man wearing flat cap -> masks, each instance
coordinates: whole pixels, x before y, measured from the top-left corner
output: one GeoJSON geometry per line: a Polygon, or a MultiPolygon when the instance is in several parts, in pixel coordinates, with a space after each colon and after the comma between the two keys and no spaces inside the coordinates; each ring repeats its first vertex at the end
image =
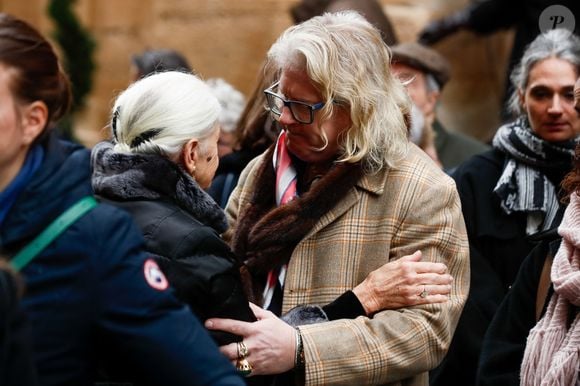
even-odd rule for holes
{"type": "MultiPolygon", "coordinates": [[[[449,79],[450,75],[450,66],[447,60],[436,51],[418,43],[402,43],[391,47],[392,53],[392,67],[394,72],[402,81],[406,82],[409,95],[424,119],[421,137],[429,138],[430,133],[434,133],[434,144],[438,159],[444,170],[450,171],[472,155],[488,150],[488,146],[464,134],[447,131],[436,118],[436,107],[442,89],[449,79]]],[[[410,136],[413,138],[413,131],[410,136]]]]}

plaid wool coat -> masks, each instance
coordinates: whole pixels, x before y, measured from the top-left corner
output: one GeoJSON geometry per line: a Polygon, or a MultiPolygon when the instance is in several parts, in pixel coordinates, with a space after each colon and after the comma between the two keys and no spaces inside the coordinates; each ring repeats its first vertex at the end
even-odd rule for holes
{"type": "MultiPolygon", "coordinates": [[[[458,196],[453,180],[446,175],[416,146],[410,145],[408,155],[394,168],[386,168],[375,174],[363,176],[342,201],[320,219],[314,227],[295,248],[290,260],[284,286],[283,313],[300,304],[326,304],[363,281],[368,274],[388,262],[421,249],[424,261],[444,262],[454,278],[450,299],[447,303],[411,307],[404,309],[382,311],[371,317],[359,317],[353,320],[339,320],[300,327],[303,336],[305,360],[305,383],[309,385],[428,385],[428,372],[442,360],[450,343],[467,295],[469,286],[469,261],[468,242],[458,196]]],[[[229,202],[226,211],[231,228],[224,237],[229,238],[235,230],[238,215],[248,203],[253,193],[257,172],[264,159],[263,155],[251,162],[242,174],[229,202]]]]}

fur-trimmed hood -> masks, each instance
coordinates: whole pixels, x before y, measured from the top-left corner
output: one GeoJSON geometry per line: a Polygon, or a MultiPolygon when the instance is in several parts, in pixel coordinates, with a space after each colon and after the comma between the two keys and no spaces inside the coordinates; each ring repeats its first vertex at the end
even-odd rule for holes
{"type": "Polygon", "coordinates": [[[123,201],[140,199],[145,200],[168,200],[174,202],[204,224],[213,228],[219,233],[223,233],[227,228],[225,215],[217,203],[178,165],[160,155],[119,153],[113,151],[113,145],[109,142],[101,142],[94,147],[91,156],[91,163],[93,168],[92,183],[95,194],[111,200],[123,201]]]}

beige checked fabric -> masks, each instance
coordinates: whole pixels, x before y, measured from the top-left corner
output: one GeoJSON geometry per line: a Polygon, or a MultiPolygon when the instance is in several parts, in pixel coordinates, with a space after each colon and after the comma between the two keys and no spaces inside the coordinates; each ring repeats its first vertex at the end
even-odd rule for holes
{"type": "MultiPolygon", "coordinates": [[[[354,320],[340,320],[301,327],[304,345],[306,385],[428,385],[428,372],[441,361],[447,350],[468,293],[469,285],[469,260],[468,243],[458,195],[453,180],[444,174],[420,149],[411,144],[408,155],[396,167],[363,177],[342,202],[318,221],[314,228],[296,247],[289,263],[284,289],[283,312],[299,304],[326,304],[364,280],[367,274],[387,262],[421,249],[425,261],[446,263],[454,280],[450,299],[447,303],[378,312],[372,318],[360,317],[354,320]]],[[[226,210],[231,229],[224,237],[232,234],[237,217],[252,195],[255,174],[263,160],[260,156],[250,164],[243,173],[226,210]]]]}

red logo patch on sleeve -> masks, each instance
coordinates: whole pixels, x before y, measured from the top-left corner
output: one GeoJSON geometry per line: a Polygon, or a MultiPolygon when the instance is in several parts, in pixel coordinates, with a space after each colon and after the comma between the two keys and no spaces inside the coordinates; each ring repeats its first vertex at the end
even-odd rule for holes
{"type": "Polygon", "coordinates": [[[153,259],[149,259],[145,261],[144,268],[144,275],[147,283],[153,288],[157,290],[162,291],[167,289],[169,285],[167,280],[165,276],[157,264],[153,259]]]}

